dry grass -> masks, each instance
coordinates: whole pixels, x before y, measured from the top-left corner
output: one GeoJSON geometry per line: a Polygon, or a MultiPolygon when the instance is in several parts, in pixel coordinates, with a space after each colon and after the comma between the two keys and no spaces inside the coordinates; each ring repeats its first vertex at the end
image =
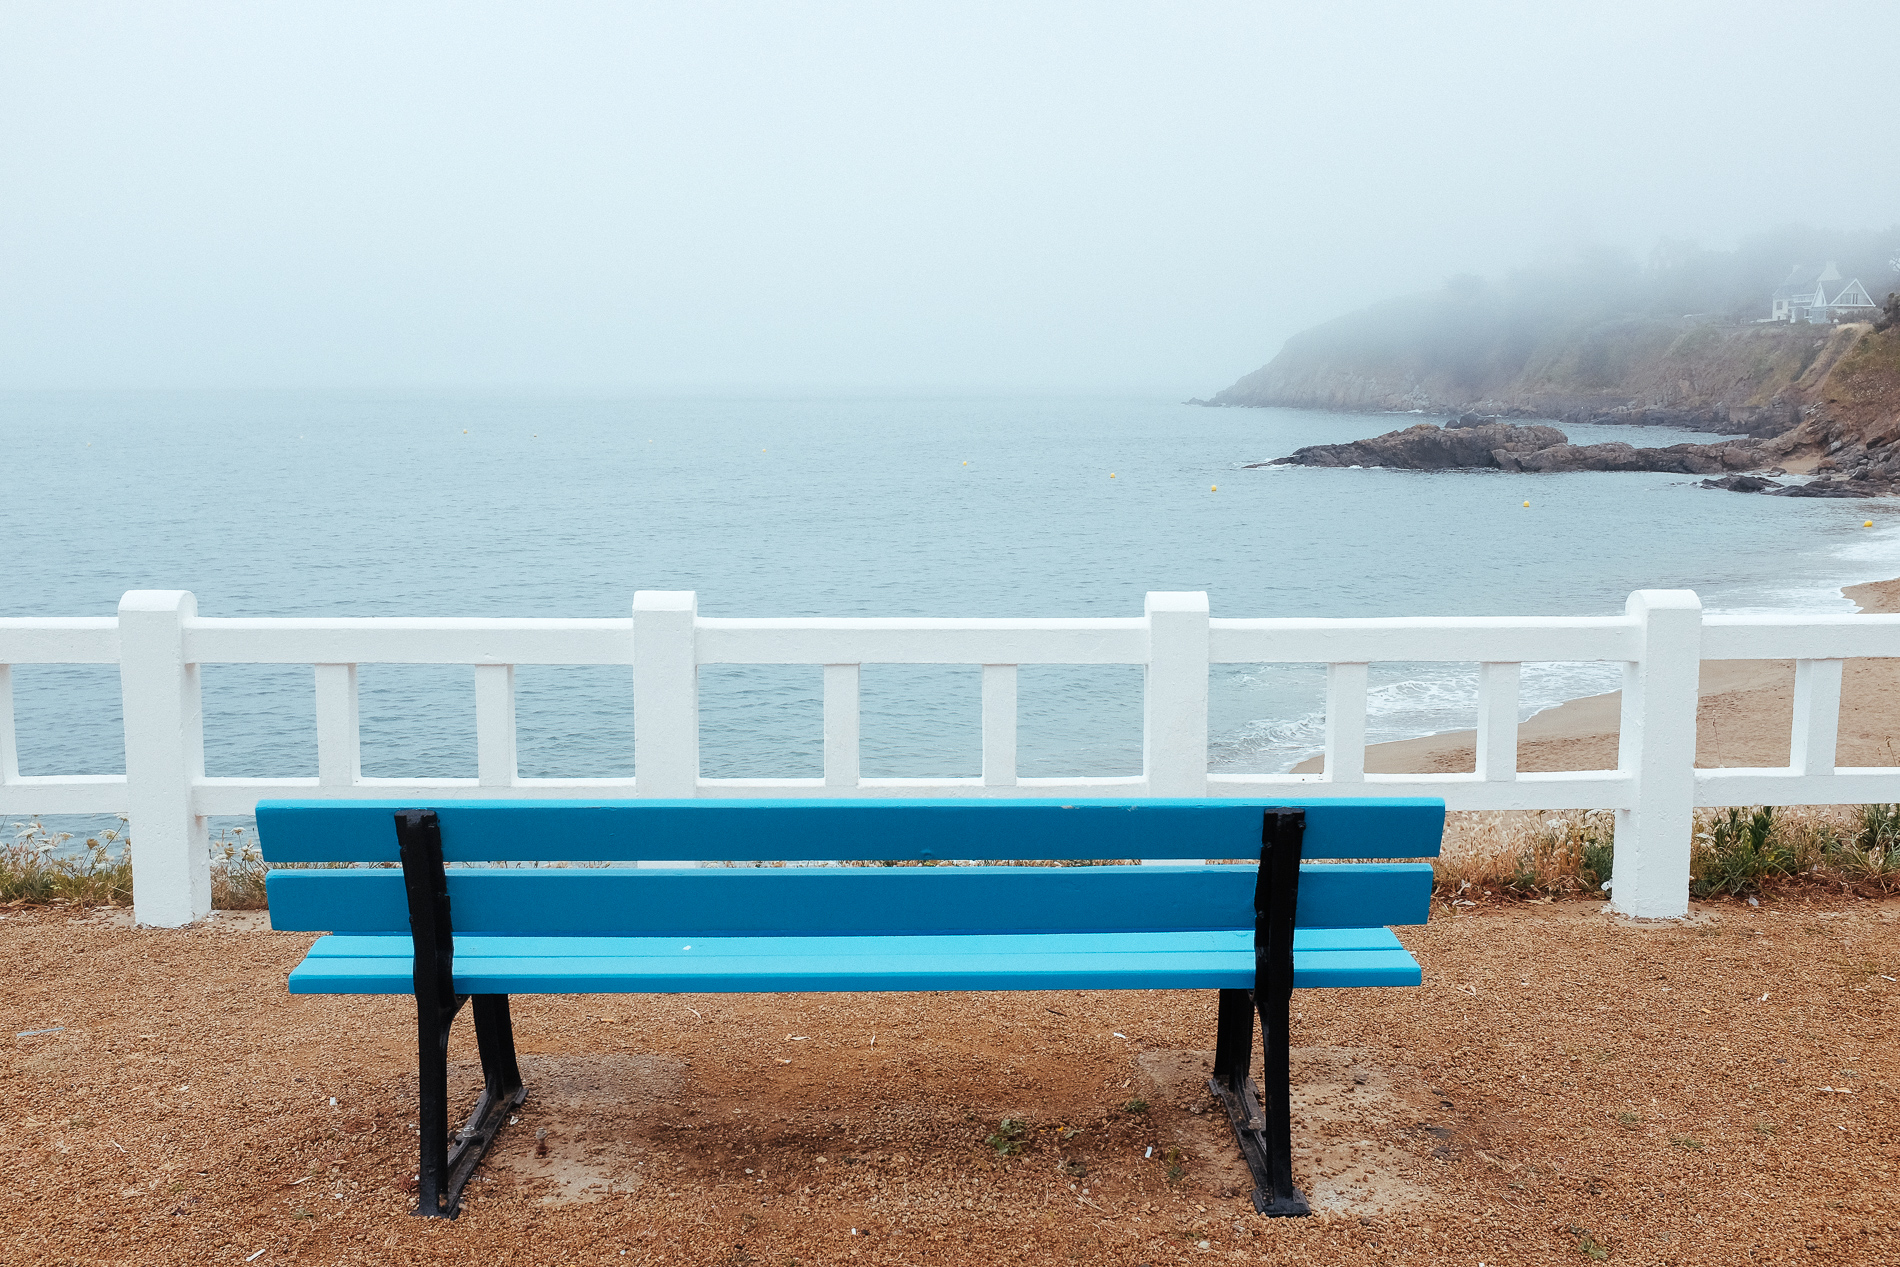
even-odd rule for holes
{"type": "MultiPolygon", "coordinates": [[[[1751,897],[1769,889],[1788,886],[1824,887],[1842,893],[1870,897],[1900,892],[1900,805],[1744,807],[1698,811],[1691,850],[1691,895],[1698,898],[1751,897]]],[[[1442,855],[1434,863],[1435,895],[1453,904],[1475,904],[1491,900],[1607,896],[1605,882],[1613,882],[1615,816],[1611,810],[1565,812],[1495,811],[1448,813],[1442,855]]]]}
{"type": "Polygon", "coordinates": [[[247,841],[244,828],[235,828],[228,833],[222,832],[212,842],[212,904],[215,910],[253,910],[266,908],[265,880],[268,872],[254,834],[247,841]]]}
{"type": "Polygon", "coordinates": [[[73,834],[50,831],[38,820],[10,824],[14,836],[0,851],[0,901],[12,905],[69,904],[87,906],[130,904],[132,887],[131,865],[124,819],[120,818],[121,827],[87,839],[79,852],[61,852],[73,834]]]}
{"type": "Polygon", "coordinates": [[[1433,862],[1435,894],[1449,902],[1471,904],[1488,899],[1602,895],[1601,884],[1610,878],[1614,816],[1610,811],[1549,812],[1527,811],[1456,811],[1447,813],[1441,856],[1433,862]]]}
{"type": "MultiPolygon", "coordinates": [[[[40,820],[12,823],[13,839],[0,849],[0,904],[14,905],[128,906],[132,903],[133,889],[131,842],[125,817],[118,827],[87,838],[79,851],[65,849],[73,834],[48,830],[40,820]]],[[[264,909],[266,905],[264,881],[267,871],[254,839],[246,840],[244,828],[222,832],[211,842],[213,907],[226,910],[264,909]]]]}
{"type": "MultiPolygon", "coordinates": [[[[1900,892],[1900,805],[1733,808],[1698,812],[1691,858],[1691,894],[1696,897],[1750,897],[1771,887],[1798,885],[1869,897],[1900,892]]],[[[1592,811],[1454,811],[1447,814],[1442,855],[1433,862],[1435,896],[1456,906],[1507,900],[1606,897],[1605,881],[1613,881],[1614,812],[1592,811]]],[[[39,820],[12,824],[14,839],[0,849],[0,905],[128,906],[132,898],[131,843],[122,818],[120,827],[87,839],[79,851],[65,849],[72,835],[48,831],[39,820]]],[[[211,842],[213,907],[225,910],[264,909],[266,868],[255,840],[241,827],[223,831],[211,842]]],[[[1094,866],[1134,860],[1002,861],[985,865],[1094,866]]],[[[915,866],[920,863],[868,862],[848,865],[915,866]]]]}

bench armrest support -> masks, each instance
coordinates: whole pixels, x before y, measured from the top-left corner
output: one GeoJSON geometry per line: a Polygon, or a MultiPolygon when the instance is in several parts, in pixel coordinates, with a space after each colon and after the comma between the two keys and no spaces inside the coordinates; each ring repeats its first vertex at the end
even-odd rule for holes
{"type": "Polygon", "coordinates": [[[1291,1171],[1290,1070],[1290,1008],[1294,977],[1293,941],[1305,820],[1303,810],[1268,810],[1263,819],[1261,856],[1255,891],[1255,987],[1253,991],[1220,990],[1214,1072],[1208,1086],[1226,1109],[1240,1148],[1256,1183],[1253,1199],[1256,1210],[1270,1216],[1305,1216],[1311,1207],[1294,1184],[1291,1171]],[[1263,1079],[1259,1089],[1249,1079],[1256,1011],[1263,1033],[1263,1079]]]}
{"type": "Polygon", "coordinates": [[[419,1109],[419,1153],[417,1177],[417,1216],[454,1218],[459,1214],[463,1189],[506,1118],[525,1097],[514,1046],[507,995],[475,995],[473,1010],[485,1086],[469,1119],[450,1149],[447,1095],[447,1052],[453,1020],[469,996],[455,993],[453,932],[439,821],[433,810],[404,810],[394,815],[414,950],[413,982],[417,1009],[419,1109]]]}

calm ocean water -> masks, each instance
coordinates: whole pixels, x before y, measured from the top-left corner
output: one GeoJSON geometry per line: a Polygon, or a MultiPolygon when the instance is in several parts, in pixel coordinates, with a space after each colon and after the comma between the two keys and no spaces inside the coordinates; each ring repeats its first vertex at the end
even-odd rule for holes
{"type": "MultiPolygon", "coordinates": [[[[190,588],[205,615],[410,615],[625,616],[636,588],[696,588],[704,615],[1139,615],[1147,589],[1207,589],[1215,615],[1614,614],[1634,587],[1691,587],[1714,609],[1848,610],[1840,584],[1900,575],[1900,515],[1882,503],[1779,500],[1706,491],[1677,476],[1236,469],[1305,444],[1356,439],[1419,419],[1190,407],[1164,400],[1111,398],[566,399],[492,396],[0,395],[8,479],[0,511],[0,615],[107,615],[130,587],[190,588]]],[[[1140,760],[1140,670],[1048,667],[1023,670],[1021,768],[1026,775],[1137,773],[1140,760]]],[[[716,669],[704,672],[704,771],[710,776],[820,774],[819,668],[716,669]]],[[[978,670],[872,666],[863,673],[866,775],[967,775],[979,772],[978,670]]],[[[475,773],[474,712],[469,669],[370,666],[361,671],[364,767],[372,775],[475,773]]],[[[624,670],[529,668],[518,673],[521,768],[527,776],[623,774],[631,770],[631,718],[624,670]]],[[[204,674],[209,774],[315,774],[314,704],[309,669],[210,665],[204,674]]],[[[24,666],[16,671],[16,715],[24,774],[122,772],[116,670],[24,666]]],[[[1214,683],[1212,759],[1223,770],[1282,770],[1319,746],[1322,669],[1233,669],[1214,683]]],[[[1475,724],[1475,666],[1375,666],[1370,738],[1382,740],[1475,724]]],[[[1557,665],[1526,668],[1524,713],[1617,684],[1613,668],[1557,665]]],[[[1677,431],[1567,427],[1573,439],[1666,444],[1701,438],[1677,431]]]]}

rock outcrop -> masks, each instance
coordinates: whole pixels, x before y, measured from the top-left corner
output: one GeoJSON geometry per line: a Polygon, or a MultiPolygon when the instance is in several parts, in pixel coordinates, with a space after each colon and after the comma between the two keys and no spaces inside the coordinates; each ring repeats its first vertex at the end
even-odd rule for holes
{"type": "Polygon", "coordinates": [[[1747,493],[1769,492],[1785,487],[1780,482],[1760,476],[1746,475],[1732,475],[1719,478],[1703,479],[1699,487],[1747,493]]]}
{"type": "Polygon", "coordinates": [[[1653,471],[1698,475],[1721,475],[1769,466],[1763,451],[1743,443],[1683,444],[1660,448],[1639,448],[1620,442],[1572,445],[1563,431],[1547,425],[1522,425],[1464,416],[1443,426],[1424,423],[1361,441],[1344,444],[1308,446],[1285,457],[1251,466],[1380,467],[1427,471],[1491,469],[1532,473],[1587,471],[1653,471]]]}
{"type": "Polygon", "coordinates": [[[1499,453],[1516,460],[1516,455],[1563,445],[1568,441],[1564,433],[1550,426],[1486,422],[1474,425],[1455,422],[1445,427],[1425,423],[1353,443],[1305,447],[1286,457],[1252,466],[1291,465],[1334,467],[1383,467],[1416,470],[1499,468],[1499,453]]]}

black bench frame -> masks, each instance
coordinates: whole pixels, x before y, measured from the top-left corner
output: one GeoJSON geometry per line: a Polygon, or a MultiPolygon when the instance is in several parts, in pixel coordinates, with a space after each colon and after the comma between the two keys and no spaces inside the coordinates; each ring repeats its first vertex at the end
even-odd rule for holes
{"type": "MultiPolygon", "coordinates": [[[[433,810],[399,811],[395,821],[414,946],[414,984],[417,1007],[419,1112],[418,1217],[458,1217],[465,1188],[496,1135],[526,1095],[517,1060],[507,994],[460,995],[453,988],[453,935],[439,822],[433,810]],[[485,1085],[471,1114],[450,1147],[446,1054],[452,1024],[464,1002],[471,1002],[485,1085]]],[[[1255,899],[1255,989],[1220,989],[1214,1067],[1208,1086],[1225,1110],[1254,1182],[1253,1208],[1269,1217],[1306,1216],[1312,1210],[1292,1179],[1289,1057],[1294,927],[1305,818],[1301,810],[1266,811],[1255,899]],[[1264,1089],[1249,1076],[1257,1014],[1264,1037],[1264,1089]]]]}
{"type": "Polygon", "coordinates": [[[410,810],[396,814],[395,820],[414,945],[414,979],[417,1008],[420,1151],[417,1175],[418,1216],[455,1218],[459,1214],[463,1190],[509,1114],[522,1103],[527,1093],[519,1072],[507,994],[461,995],[453,989],[453,937],[439,823],[434,811],[410,810]],[[447,1054],[451,1026],[463,1003],[470,1000],[485,1085],[467,1122],[457,1133],[453,1149],[448,1143],[447,1054]]]}

